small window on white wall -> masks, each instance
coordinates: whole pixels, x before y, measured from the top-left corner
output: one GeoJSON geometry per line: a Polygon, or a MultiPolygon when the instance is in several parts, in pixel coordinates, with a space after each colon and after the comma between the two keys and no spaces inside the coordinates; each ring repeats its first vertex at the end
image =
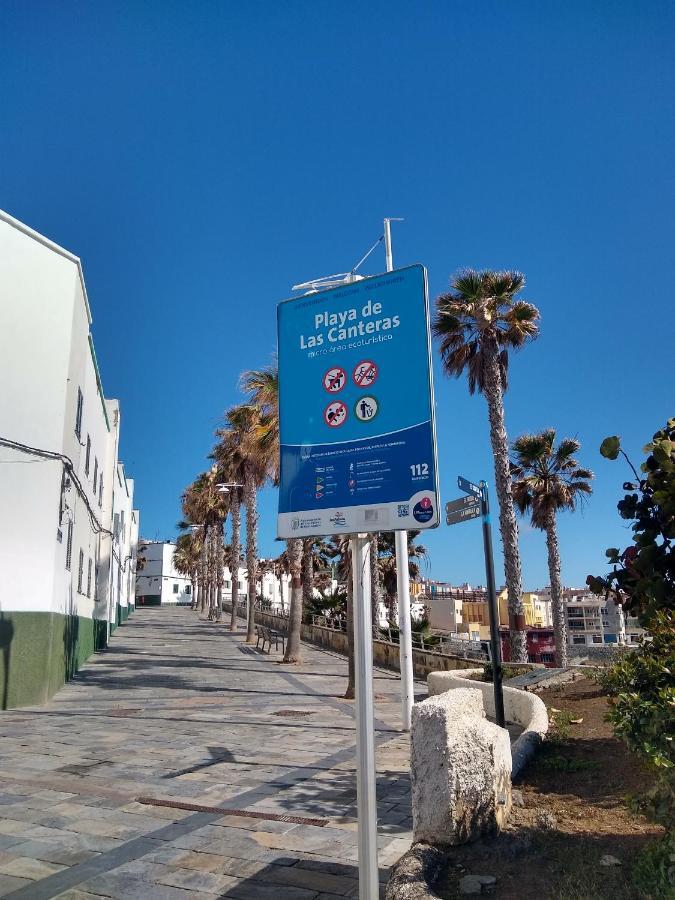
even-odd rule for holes
{"type": "Polygon", "coordinates": [[[173,592],[174,594],[178,594],[179,592],[179,585],[176,583],[174,583],[173,586],[173,592]]]}

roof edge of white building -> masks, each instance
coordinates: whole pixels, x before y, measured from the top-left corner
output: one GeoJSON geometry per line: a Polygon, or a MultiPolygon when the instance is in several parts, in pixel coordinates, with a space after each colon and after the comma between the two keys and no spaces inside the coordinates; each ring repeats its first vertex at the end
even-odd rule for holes
{"type": "Polygon", "coordinates": [[[62,247],[28,226],[5,211],[0,208],[0,220],[15,228],[55,252],[76,264],[83,293],[88,320],[90,325],[93,321],[84,278],[83,270],[80,258],[71,252],[62,247]]]}

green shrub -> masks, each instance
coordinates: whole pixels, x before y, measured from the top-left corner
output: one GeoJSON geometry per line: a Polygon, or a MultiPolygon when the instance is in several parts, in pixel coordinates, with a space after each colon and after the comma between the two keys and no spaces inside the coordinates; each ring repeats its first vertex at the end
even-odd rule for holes
{"type": "Polygon", "coordinates": [[[650,638],[644,641],[638,650],[625,656],[613,666],[599,674],[598,681],[610,696],[611,707],[608,716],[617,735],[625,740],[629,748],[654,768],[655,780],[651,789],[639,802],[639,807],[656,820],[672,828],[675,823],[675,617],[672,612],[661,611],[653,616],[650,627],[650,638]]]}
{"type": "Polygon", "coordinates": [[[666,835],[662,840],[652,843],[636,857],[631,870],[631,879],[640,896],[652,900],[671,900],[675,895],[675,838],[671,835],[666,835]]]}

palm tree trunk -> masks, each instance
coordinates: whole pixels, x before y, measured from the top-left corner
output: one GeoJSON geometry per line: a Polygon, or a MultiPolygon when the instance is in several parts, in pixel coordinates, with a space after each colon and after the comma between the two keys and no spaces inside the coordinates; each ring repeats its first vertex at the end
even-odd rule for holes
{"type": "Polygon", "coordinates": [[[244,481],[244,499],[246,511],[246,553],[248,588],[248,614],[246,644],[252,644],[255,639],[255,609],[258,560],[257,545],[257,521],[258,517],[256,503],[256,490],[254,478],[249,466],[247,464],[244,481]]]}
{"type": "Polygon", "coordinates": [[[302,663],[300,637],[303,606],[303,587],[301,574],[303,546],[303,539],[292,539],[287,542],[287,552],[291,577],[291,596],[289,618],[289,630],[283,662],[288,663],[302,663]]]}
{"type": "Polygon", "coordinates": [[[215,547],[214,536],[214,526],[210,525],[208,529],[208,578],[209,582],[208,601],[208,619],[213,620],[215,602],[215,575],[214,552],[215,547]]]}
{"type": "Polygon", "coordinates": [[[237,628],[237,618],[239,598],[239,559],[241,551],[240,540],[240,489],[236,487],[232,489],[231,506],[232,532],[230,562],[231,583],[232,587],[231,596],[231,607],[230,630],[234,632],[237,628]]]}
{"type": "Polygon", "coordinates": [[[568,667],[568,644],[567,621],[561,578],[561,564],[559,550],[555,512],[551,511],[547,517],[546,528],[546,541],[547,545],[552,609],[556,651],[555,655],[557,667],[568,667]]]}
{"type": "Polygon", "coordinates": [[[311,537],[303,542],[302,572],[303,586],[303,602],[307,609],[313,600],[314,574],[314,562],[313,553],[314,541],[311,537]]]}
{"type": "Polygon", "coordinates": [[[526,626],[522,596],[521,566],[518,543],[518,526],[513,502],[510,469],[508,436],[505,428],[502,385],[497,343],[494,336],[486,335],[481,339],[486,371],[484,391],[488,406],[491,444],[494,458],[496,491],[500,509],[499,520],[503,549],[508,601],[511,653],[511,660],[515,662],[527,662],[527,645],[526,626]]]}
{"type": "Polygon", "coordinates": [[[371,534],[370,539],[370,556],[371,590],[372,616],[373,637],[377,638],[380,626],[380,608],[381,594],[379,564],[378,565],[379,553],[378,534],[371,534]]]}
{"type": "Polygon", "coordinates": [[[196,594],[198,582],[197,575],[197,570],[195,569],[190,572],[191,590],[191,609],[195,609],[197,600],[197,596],[196,594]]]}
{"type": "Polygon", "coordinates": [[[348,670],[348,683],[344,699],[355,699],[355,670],[354,647],[354,619],[353,596],[353,580],[350,575],[347,584],[347,604],[346,615],[348,670]]]}
{"type": "Polygon", "coordinates": [[[207,590],[207,533],[205,528],[200,560],[200,611],[203,613],[205,609],[207,590]]]}
{"type": "Polygon", "coordinates": [[[217,526],[216,533],[216,605],[216,620],[220,622],[222,618],[223,590],[224,564],[224,521],[220,521],[217,526]]]}

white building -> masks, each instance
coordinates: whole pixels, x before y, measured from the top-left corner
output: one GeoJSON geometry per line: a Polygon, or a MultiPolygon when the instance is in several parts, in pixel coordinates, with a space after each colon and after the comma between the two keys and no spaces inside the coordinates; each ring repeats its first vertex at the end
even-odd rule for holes
{"type": "Polygon", "coordinates": [[[140,606],[181,605],[190,605],[192,601],[192,585],[189,578],[177,572],[173,564],[173,558],[176,547],[175,543],[167,541],[151,541],[140,539],[138,554],[144,560],[136,578],[136,603],[140,606]]]}
{"type": "Polygon", "coordinates": [[[126,482],[126,497],[114,489],[118,468],[119,408],[116,402],[105,400],[90,330],[92,320],[81,264],[78,258],[0,210],[0,566],[4,584],[0,599],[0,624],[5,665],[0,668],[0,706],[11,707],[46,701],[94,650],[104,645],[132,591],[134,546],[133,482],[126,482]],[[114,515],[119,507],[130,526],[121,540],[113,534],[114,515]]]}
{"type": "Polygon", "coordinates": [[[565,600],[567,613],[568,635],[568,644],[575,646],[591,646],[611,644],[621,645],[638,642],[627,637],[625,616],[621,607],[613,601],[588,592],[572,592],[565,600]]]}

